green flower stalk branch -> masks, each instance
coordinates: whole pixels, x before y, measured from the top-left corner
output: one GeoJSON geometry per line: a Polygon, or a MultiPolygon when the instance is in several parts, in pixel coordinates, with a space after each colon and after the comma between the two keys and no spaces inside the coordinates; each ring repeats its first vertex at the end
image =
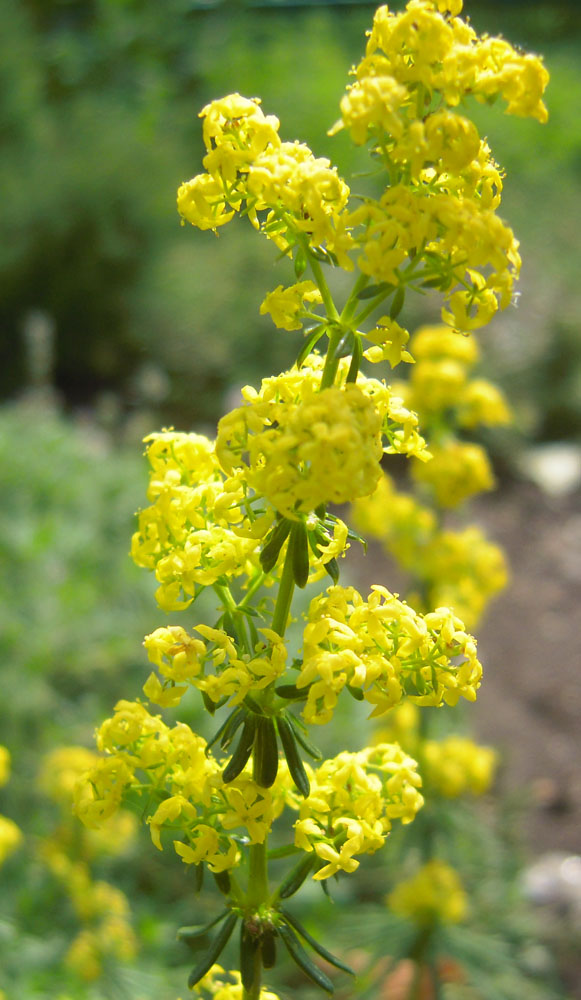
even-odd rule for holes
{"type": "Polygon", "coordinates": [[[238,214],[274,244],[282,260],[294,267],[294,282],[268,292],[260,308],[281,330],[304,332],[291,369],[242,390],[242,403],[220,419],[215,442],[200,434],[165,430],[146,439],[151,482],[131,548],[136,563],[156,573],[158,607],[188,622],[157,627],[144,641],[153,670],[143,688],[146,700],[121,700],[96,733],[100,759],[77,784],[76,813],[93,828],[129,803],[144,817],[157,850],[172,846],[185,865],[213,875],[225,905],[216,920],[180,929],[179,938],[194,949],[210,931],[212,944],[192,970],[188,984],[195,995],[230,1000],[277,1000],[261,983],[283,948],[312,982],[332,994],[333,982],[318,960],[347,975],[352,971],[301,925],[287,902],[305,882],[357,871],[361,857],[382,849],[394,822],[411,823],[423,804],[417,762],[398,742],[387,741],[325,759],[311,739],[311,728],[331,724],[338,701],[350,697],[368,704],[372,717],[383,717],[404,703],[433,707],[476,699],[482,672],[475,640],[453,603],[412,605],[377,583],[367,596],[340,582],[340,563],[357,534],[332,508],[372,496],[383,481],[383,462],[396,453],[414,460],[424,481],[447,493],[445,448],[432,421],[421,426],[431,401],[414,382],[411,395],[363,372],[364,363],[414,364],[408,332],[398,321],[409,293],[441,295],[446,336],[458,345],[510,303],[520,264],[517,239],[497,214],[503,175],[467,114],[470,99],[505,102],[507,113],[547,118],[541,95],[549,77],[538,57],[521,53],[501,39],[480,38],[460,16],[461,0],[411,0],[401,14],[378,8],[362,60],[341,103],[341,118],[331,131],[348,130],[355,145],[366,146],[383,189],[379,197],[354,194],[327,159],[316,157],[304,143],[281,140],[278,119],[261,111],[260,101],[232,94],[203,108],[204,171],[179,187],[177,207],[184,223],[215,232],[238,214]],[[198,692],[210,717],[217,716],[215,736],[209,743],[180,718],[180,703],[198,692]],[[301,647],[295,649],[286,638],[296,588],[321,583],[305,614],[301,647]],[[342,307],[336,305],[326,276],[334,268],[354,277],[342,307]],[[211,622],[199,620],[197,598],[210,587],[220,603],[211,622]],[[238,941],[238,972],[226,975],[218,962],[232,938],[238,941]],[[271,831],[276,837],[273,854],[266,849],[271,831]]]}

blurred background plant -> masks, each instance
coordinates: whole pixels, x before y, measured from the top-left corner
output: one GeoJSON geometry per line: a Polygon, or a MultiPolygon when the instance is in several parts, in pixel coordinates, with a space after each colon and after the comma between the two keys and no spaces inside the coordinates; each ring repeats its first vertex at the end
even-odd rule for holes
{"type": "MultiPolygon", "coordinates": [[[[146,474],[137,443],[143,434],[170,421],[185,429],[210,429],[239,385],[288,366],[295,348],[257,312],[266,290],[280,280],[268,247],[235,222],[216,240],[180,229],[173,202],[178,184],[193,173],[201,155],[201,131],[195,113],[208,100],[231,91],[261,95],[265,111],[280,116],[284,138],[300,136],[349,176],[361,166],[345,136],[329,137],[348,68],[358,57],[375,4],[199,3],[190,0],[0,0],[0,176],[3,238],[0,247],[0,447],[3,474],[0,498],[0,646],[2,657],[1,738],[12,754],[13,779],[2,788],[1,812],[24,831],[24,846],[4,859],[0,946],[0,996],[67,1000],[176,999],[187,961],[170,928],[197,918],[190,913],[176,915],[183,873],[160,857],[143,868],[130,842],[121,855],[102,853],[91,860],[91,879],[115,882],[136,902],[132,920],[142,951],[135,963],[113,954],[92,984],[63,961],[79,932],[79,916],[66,883],[42,858],[41,844],[62,824],[61,809],[38,778],[40,758],[63,744],[90,744],[94,725],[128,689],[138,690],[145,677],[141,638],[151,628],[152,581],[144,580],[127,556],[134,512],[143,502],[146,474]],[[158,972],[169,951],[174,970],[158,972]]],[[[551,75],[548,125],[500,117],[484,106],[473,109],[476,122],[508,173],[502,209],[522,243],[521,305],[497,316],[484,338],[483,368],[503,387],[515,414],[517,430],[494,435],[493,459],[504,471],[520,468],[523,447],[564,441],[578,451],[581,428],[581,360],[578,231],[581,214],[581,141],[575,101],[581,82],[581,10],[576,2],[479,2],[466,10],[476,27],[543,53],[551,75]]],[[[482,927],[505,927],[531,963],[542,961],[518,888],[510,809],[505,803],[492,828],[478,821],[461,838],[473,914],[482,927]],[[482,876],[481,850],[492,859],[482,876]]],[[[388,928],[383,891],[366,918],[380,940],[406,923],[396,916],[388,928]]],[[[556,949],[565,964],[575,961],[566,926],[556,949]]],[[[477,939],[472,948],[486,968],[503,961],[499,951],[485,956],[477,939]]],[[[315,923],[328,909],[317,893],[308,914],[315,923]]],[[[405,317],[409,326],[436,319],[418,309],[405,317]]],[[[519,996],[503,984],[486,999],[519,996]]],[[[448,983],[446,997],[456,997],[459,986],[448,983]]],[[[337,939],[347,941],[348,933],[338,924],[337,939]]]]}

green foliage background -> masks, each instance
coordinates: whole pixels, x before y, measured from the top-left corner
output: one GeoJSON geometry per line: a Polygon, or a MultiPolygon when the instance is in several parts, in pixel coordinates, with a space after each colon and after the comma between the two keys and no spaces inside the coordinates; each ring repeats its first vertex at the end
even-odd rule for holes
{"type": "MultiPolygon", "coordinates": [[[[283,137],[306,140],[318,155],[329,155],[348,177],[362,162],[343,135],[327,138],[351,64],[360,56],[374,7],[368,3],[333,5],[230,2],[203,4],[190,0],[0,0],[0,120],[3,241],[0,246],[0,392],[7,398],[23,387],[26,369],[21,327],[31,309],[47,311],[56,328],[55,381],[69,406],[93,406],[105,392],[114,392],[124,413],[153,400],[161,418],[187,426],[219,417],[227,389],[288,364],[296,346],[257,313],[265,291],[286,278],[284,265],[274,268],[272,251],[244,227],[230,226],[219,238],[180,227],[174,205],[177,185],[201,169],[201,129],[196,113],[208,100],[234,90],[262,97],[264,109],[279,116],[283,137]]],[[[523,310],[497,319],[489,340],[506,345],[495,350],[496,364],[521,408],[523,430],[533,438],[567,438],[581,430],[581,360],[576,329],[579,313],[577,221],[581,216],[581,142],[574,99],[581,83],[581,9],[575,3],[479,3],[466,5],[477,30],[498,33],[545,55],[552,77],[548,98],[549,125],[499,116],[496,109],[476,108],[476,118],[509,176],[503,210],[522,240],[523,258],[523,310]],[[527,351],[509,334],[517,327],[528,326],[527,351]]]]}

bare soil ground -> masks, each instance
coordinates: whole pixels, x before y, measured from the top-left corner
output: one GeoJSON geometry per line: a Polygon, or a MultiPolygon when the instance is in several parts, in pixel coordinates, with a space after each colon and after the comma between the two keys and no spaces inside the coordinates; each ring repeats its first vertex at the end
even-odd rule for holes
{"type": "MultiPolygon", "coordinates": [[[[501,778],[504,791],[519,791],[530,798],[523,833],[532,858],[548,850],[581,853],[581,575],[581,497],[579,493],[551,498],[530,483],[510,483],[472,507],[473,520],[484,526],[490,538],[503,546],[510,562],[512,578],[509,588],[489,607],[485,621],[475,630],[485,672],[477,702],[470,710],[473,727],[480,740],[497,746],[504,761],[501,778]]],[[[380,580],[398,590],[380,547],[370,547],[368,559],[356,559],[355,574],[361,586],[380,580]]]]}

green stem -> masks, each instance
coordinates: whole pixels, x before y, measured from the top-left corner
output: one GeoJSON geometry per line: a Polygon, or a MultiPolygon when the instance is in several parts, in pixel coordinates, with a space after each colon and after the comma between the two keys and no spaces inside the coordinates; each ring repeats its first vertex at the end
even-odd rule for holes
{"type": "Polygon", "coordinates": [[[370,279],[368,275],[362,273],[358,277],[342,311],[340,318],[342,323],[347,323],[353,315],[359,302],[358,295],[367,285],[370,279]]]}
{"type": "Polygon", "coordinates": [[[243,599],[238,603],[238,608],[246,607],[249,603],[251,599],[265,580],[266,574],[261,571],[249,586],[243,599]]]}
{"type": "Polygon", "coordinates": [[[321,391],[332,386],[339,366],[339,360],[335,356],[335,351],[343,334],[341,329],[336,329],[330,334],[328,349],[322,375],[320,387],[321,391]]]}
{"type": "Polygon", "coordinates": [[[292,561],[292,555],[291,546],[288,545],[276,603],[271,625],[274,632],[283,637],[286,630],[295,585],[292,561]]]}
{"type": "Polygon", "coordinates": [[[246,617],[240,612],[228,586],[218,584],[214,584],[213,589],[231,616],[239,643],[250,656],[253,653],[252,644],[248,637],[246,617]]]}
{"type": "Polygon", "coordinates": [[[321,266],[318,260],[315,259],[309,251],[307,242],[305,241],[304,247],[308,256],[309,261],[313,275],[321,293],[327,316],[330,320],[339,321],[339,316],[321,266]]]}

